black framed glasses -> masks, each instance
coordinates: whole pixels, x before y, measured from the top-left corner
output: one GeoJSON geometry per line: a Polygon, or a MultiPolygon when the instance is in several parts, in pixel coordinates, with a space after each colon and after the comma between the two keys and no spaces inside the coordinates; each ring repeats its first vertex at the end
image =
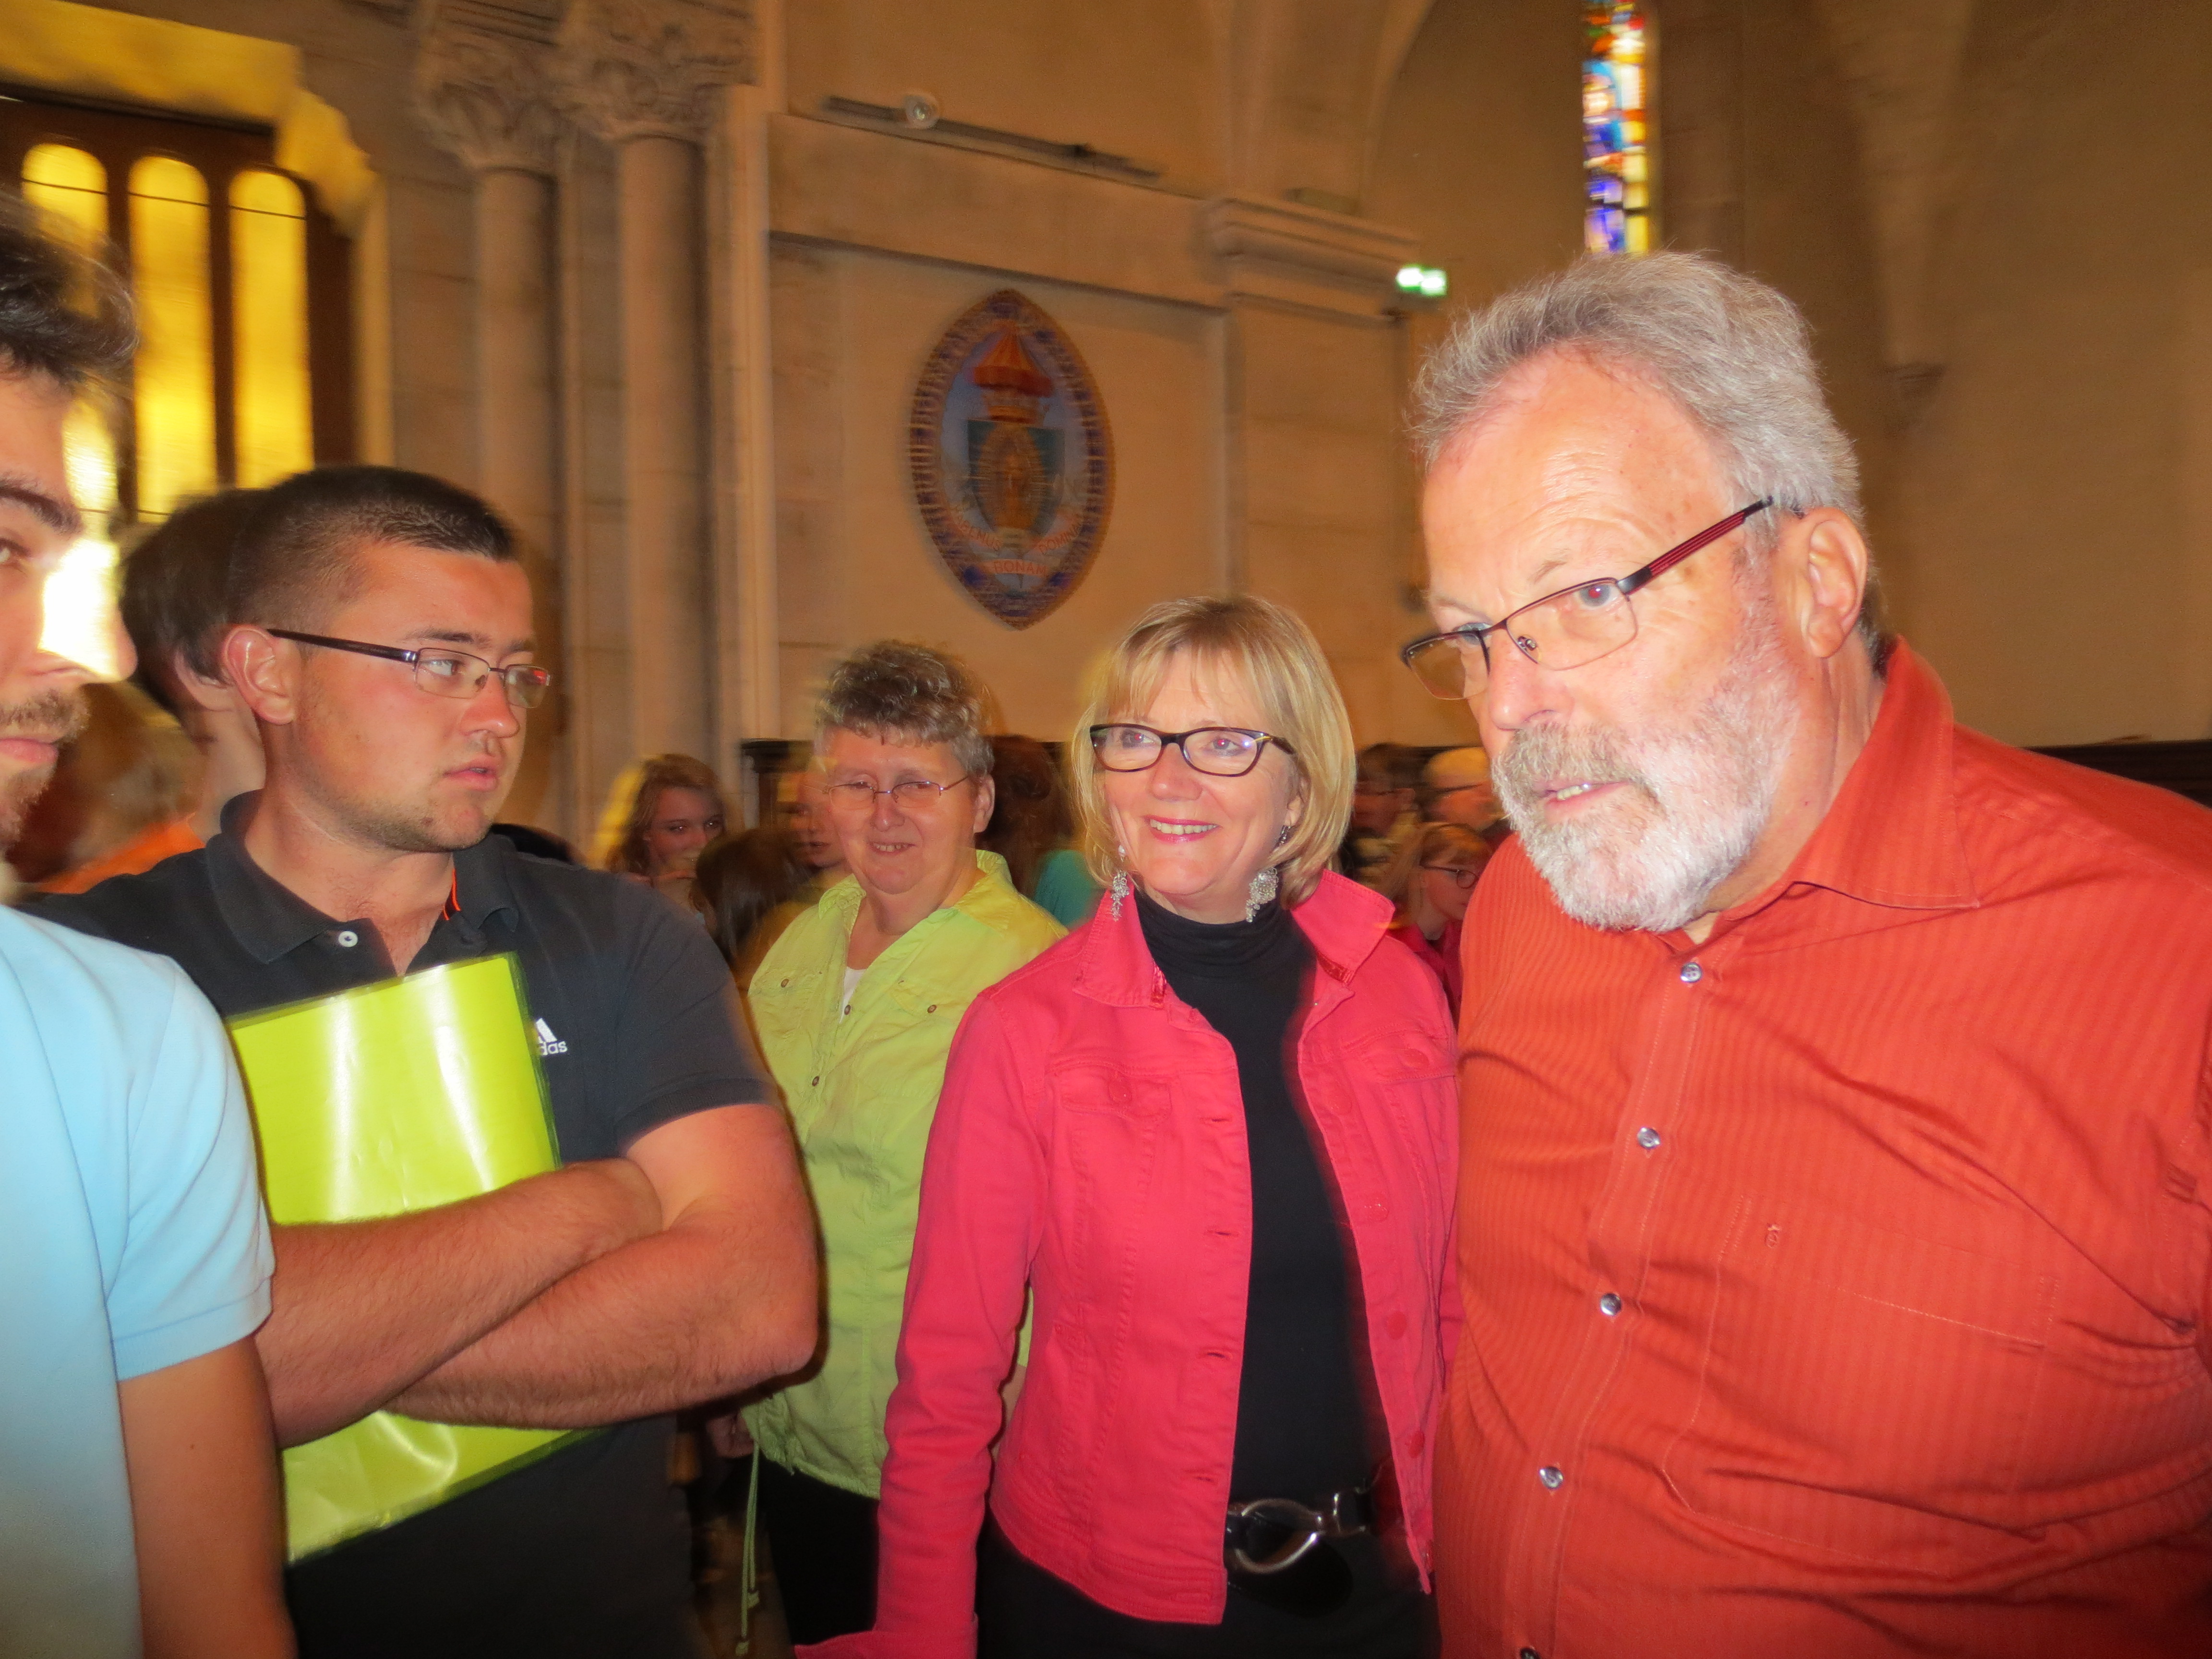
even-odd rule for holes
{"type": "Polygon", "coordinates": [[[1168,748],[1174,747],[1193,769],[1212,776],[1236,777],[1251,772],[1270,743],[1289,756],[1297,751],[1283,739],[1264,732],[1224,726],[1200,727],[1180,732],[1165,732],[1136,723],[1108,723],[1088,728],[1097,763],[1105,769],[1120,772],[1142,771],[1156,764],[1168,748]]]}
{"type": "Polygon", "coordinates": [[[1533,600],[1492,625],[1474,623],[1417,639],[1402,648],[1401,658],[1433,696],[1455,701],[1486,690],[1489,676],[1489,637],[1501,632],[1529,662],[1549,670],[1563,671],[1582,666],[1618,650],[1635,639],[1638,627],[1630,596],[1694,553],[1731,533],[1772,503],[1770,498],[1747,506],[1672,548],[1642,568],[1625,576],[1583,583],[1533,600]]]}
{"type": "Polygon", "coordinates": [[[824,786],[830,804],[848,811],[872,812],[875,796],[887,795],[896,807],[904,811],[927,811],[939,805],[945,792],[969,781],[973,774],[965,774],[944,784],[924,779],[905,780],[881,790],[863,780],[831,781],[824,786]]]}
{"type": "Polygon", "coordinates": [[[516,664],[501,668],[477,655],[445,647],[404,648],[273,628],[264,630],[273,636],[319,647],[344,651],[405,664],[411,668],[416,684],[434,695],[460,699],[473,699],[492,677],[501,680],[508,702],[526,708],[540,705],[552,681],[552,671],[536,665],[516,664]]]}
{"type": "Polygon", "coordinates": [[[1481,873],[1480,868],[1424,863],[1419,866],[1422,871],[1451,876],[1456,885],[1463,890],[1471,890],[1481,873]]]}

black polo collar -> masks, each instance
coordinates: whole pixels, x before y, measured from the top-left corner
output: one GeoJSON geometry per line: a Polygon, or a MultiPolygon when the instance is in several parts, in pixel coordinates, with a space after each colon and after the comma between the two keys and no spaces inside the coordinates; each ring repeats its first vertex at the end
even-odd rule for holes
{"type": "MultiPolygon", "coordinates": [[[[243,831],[260,799],[258,790],[234,797],[222,810],[220,831],[206,846],[208,873],[220,911],[242,949],[264,966],[309,943],[362,923],[334,919],[322,913],[260,868],[244,848],[243,831]]],[[[483,944],[485,924],[495,912],[519,913],[505,863],[515,854],[503,836],[490,836],[453,855],[459,915],[452,918],[464,942],[472,947],[483,944]]]]}

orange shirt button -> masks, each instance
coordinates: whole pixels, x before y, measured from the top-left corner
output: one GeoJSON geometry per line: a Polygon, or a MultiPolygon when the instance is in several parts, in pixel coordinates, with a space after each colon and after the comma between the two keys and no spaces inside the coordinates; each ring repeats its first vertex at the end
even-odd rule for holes
{"type": "Polygon", "coordinates": [[[1643,1126],[1637,1130],[1635,1138],[1639,1146],[1647,1151],[1656,1150],[1662,1143],[1662,1137],[1656,1129],[1650,1126],[1643,1126]]]}
{"type": "Polygon", "coordinates": [[[1683,964],[1679,970],[1679,977],[1683,983],[1692,985],[1698,983],[1703,977],[1704,970],[1698,961],[1692,960],[1683,964]]]}
{"type": "Polygon", "coordinates": [[[1564,1473],[1554,1466],[1544,1466],[1537,1472],[1540,1481],[1547,1490],[1557,1491],[1564,1483],[1565,1479],[1564,1473]]]}
{"type": "Polygon", "coordinates": [[[1620,1312],[1623,1305],[1621,1298],[1616,1293],[1606,1292],[1599,1299],[1600,1311],[1607,1317],[1615,1316],[1620,1312]]]}

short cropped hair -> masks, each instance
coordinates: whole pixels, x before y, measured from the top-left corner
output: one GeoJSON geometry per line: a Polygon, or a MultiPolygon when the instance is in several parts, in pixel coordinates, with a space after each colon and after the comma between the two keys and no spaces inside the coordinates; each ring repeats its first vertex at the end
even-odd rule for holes
{"type": "Polygon", "coordinates": [[[118,380],[127,368],[137,342],[126,291],[108,267],[83,258],[40,229],[34,210],[18,196],[0,191],[0,374],[42,378],[69,392],[118,380]]]}
{"type": "Polygon", "coordinates": [[[227,612],[228,622],[313,631],[327,613],[352,596],[358,551],[369,544],[387,541],[436,551],[473,555],[500,562],[518,562],[519,555],[511,529],[489,505],[464,489],[428,475],[380,465],[328,465],[301,472],[265,490],[246,517],[234,545],[227,583],[227,612]]]}
{"type": "Polygon", "coordinates": [[[988,696],[982,684],[957,657],[917,643],[887,639],[860,648],[836,665],[816,704],[815,752],[826,755],[831,733],[840,728],[883,740],[915,744],[945,742],[966,775],[980,780],[993,771],[994,750],[988,734],[988,696]]]}
{"type": "MultiPolygon", "coordinates": [[[[1549,353],[1568,353],[1641,382],[1672,400],[1705,434],[1731,490],[1731,508],[1764,499],[1790,514],[1833,507],[1863,525],[1856,454],[1826,403],[1804,318],[1778,290],[1702,256],[1663,252],[1637,258],[1595,257],[1516,289],[1462,319],[1425,364],[1416,386],[1414,432],[1425,463],[1432,465],[1454,439],[1482,422],[1496,408],[1500,386],[1517,368],[1549,353]]],[[[1858,628],[1879,662],[1887,647],[1878,592],[1871,568],[1858,628]]],[[[1747,526],[1746,547],[1762,552],[1775,544],[1780,518],[1756,515],[1747,526]]]]}
{"type": "Polygon", "coordinates": [[[184,701],[175,678],[177,660],[206,680],[221,679],[220,650],[228,617],[226,592],[234,543],[263,491],[235,489],[193,501],[178,509],[133,546],[124,559],[118,601],[121,617],[139,659],[138,678],[147,693],[173,715],[182,716],[184,701]]]}
{"type": "Polygon", "coordinates": [[[1152,703],[1177,655],[1187,653],[1196,675],[1231,675],[1250,690],[1268,732],[1291,745],[1306,811],[1276,860],[1285,902],[1297,903],[1310,895],[1338,851],[1349,823],[1355,777],[1353,736],[1340,693],[1312,631],[1296,613],[1260,597],[1240,595],[1176,599],[1152,606],[1109,651],[1097,668],[1066,752],[1073,794],[1087,860],[1100,882],[1110,882],[1118,867],[1115,835],[1108,817],[1089,727],[1138,717],[1152,703]]]}

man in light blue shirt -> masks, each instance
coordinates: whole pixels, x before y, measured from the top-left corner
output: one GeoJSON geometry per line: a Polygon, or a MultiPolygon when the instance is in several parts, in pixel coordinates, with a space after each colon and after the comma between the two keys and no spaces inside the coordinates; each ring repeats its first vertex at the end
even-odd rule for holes
{"type": "MultiPolygon", "coordinates": [[[[271,1258],[258,1191],[252,1133],[225,1034],[210,1008],[173,963],[0,911],[0,1659],[284,1659],[293,1650],[281,1597],[278,1483],[267,1400],[251,1334],[267,1315],[271,1258]]],[[[68,305],[82,278],[11,198],[0,195],[0,847],[9,842],[82,714],[79,690],[91,672],[41,645],[45,580],[83,528],[70,498],[62,444],[64,416],[87,379],[122,368],[130,333],[114,304],[84,316],[68,305]]]]}

